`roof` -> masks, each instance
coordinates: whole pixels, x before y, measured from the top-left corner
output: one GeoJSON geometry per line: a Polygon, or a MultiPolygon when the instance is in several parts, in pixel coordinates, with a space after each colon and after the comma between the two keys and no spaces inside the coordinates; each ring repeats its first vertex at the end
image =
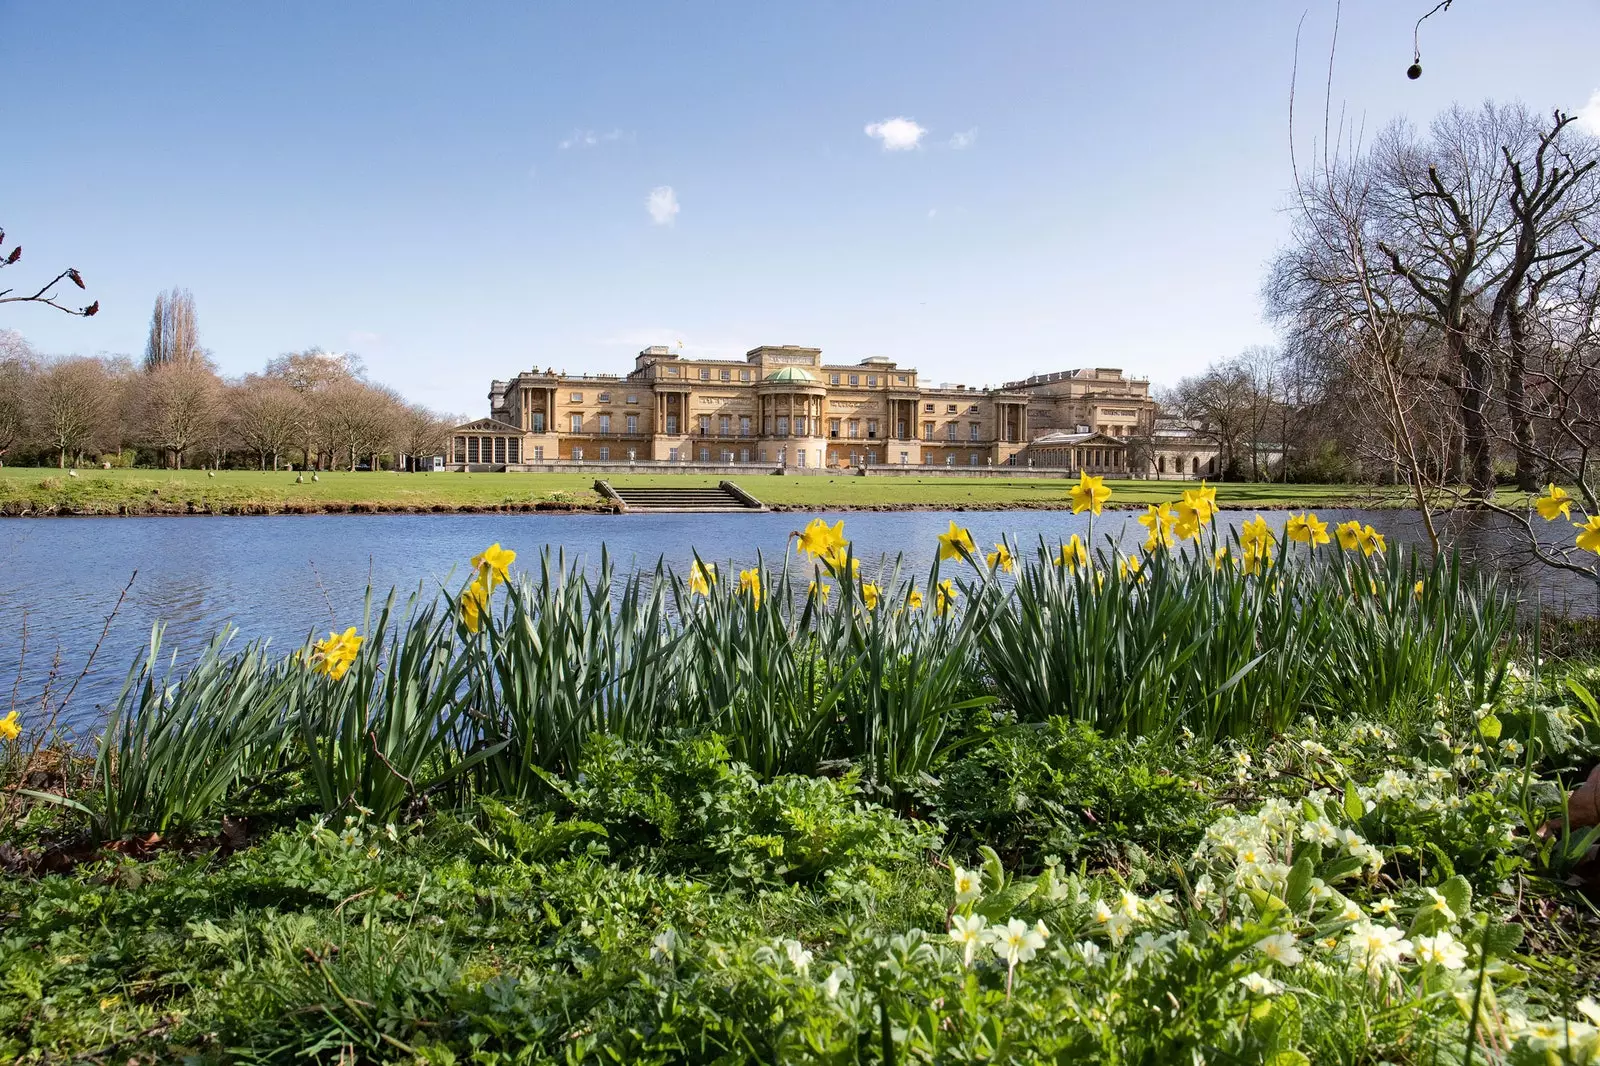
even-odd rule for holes
{"type": "Polygon", "coordinates": [[[799,367],[791,366],[779,369],[769,374],[763,379],[767,382],[788,382],[815,383],[817,379],[808,371],[799,367]]]}
{"type": "Polygon", "coordinates": [[[471,431],[483,431],[523,433],[521,428],[493,418],[481,418],[455,427],[452,432],[471,431]]]}
{"type": "Polygon", "coordinates": [[[1076,433],[1067,433],[1057,431],[1035,438],[1029,442],[1030,446],[1057,446],[1074,445],[1093,441],[1097,443],[1101,441],[1120,446],[1127,444],[1126,440],[1098,432],[1076,433]]]}

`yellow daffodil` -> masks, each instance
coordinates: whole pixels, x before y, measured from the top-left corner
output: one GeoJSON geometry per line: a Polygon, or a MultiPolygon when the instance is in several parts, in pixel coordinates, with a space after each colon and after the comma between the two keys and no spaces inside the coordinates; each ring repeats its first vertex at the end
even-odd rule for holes
{"type": "Polygon", "coordinates": [[[1217,548],[1213,555],[1212,563],[1214,571],[1219,571],[1228,557],[1229,551],[1228,547],[1224,545],[1217,548]]]}
{"type": "Polygon", "coordinates": [[[1414,586],[1414,597],[1419,600],[1422,599],[1424,592],[1424,581],[1418,580],[1414,586]]]}
{"type": "Polygon", "coordinates": [[[1272,534],[1266,520],[1258,514],[1242,525],[1239,536],[1240,546],[1247,555],[1254,551],[1269,549],[1273,542],[1272,534]]]}
{"type": "Polygon", "coordinates": [[[1346,551],[1353,551],[1358,549],[1362,543],[1361,525],[1358,521],[1352,520],[1338,524],[1335,530],[1341,548],[1346,551]]]}
{"type": "Polygon", "coordinates": [[[1119,561],[1119,577],[1124,580],[1137,575],[1141,569],[1141,565],[1138,559],[1130,557],[1125,557],[1119,561]]]}
{"type": "Polygon", "coordinates": [[[751,596],[754,603],[759,604],[762,594],[760,570],[754,568],[739,571],[739,592],[744,593],[748,592],[751,596]]]}
{"type": "Polygon", "coordinates": [[[1073,571],[1088,565],[1088,556],[1084,542],[1077,534],[1073,534],[1067,542],[1063,543],[1056,561],[1057,566],[1066,566],[1073,571]]]}
{"type": "Polygon", "coordinates": [[[939,559],[944,560],[965,558],[976,554],[976,548],[969,531],[956,525],[952,520],[947,533],[939,535],[939,559]]]}
{"type": "Polygon", "coordinates": [[[808,595],[817,595],[823,604],[827,603],[833,587],[824,582],[819,582],[813,579],[808,586],[808,595]]]}
{"type": "Polygon", "coordinates": [[[991,570],[997,569],[1006,573],[1011,573],[1014,569],[1015,562],[1012,554],[1003,542],[998,542],[993,550],[987,554],[987,562],[991,570]]]}
{"type": "Polygon", "coordinates": [[[944,579],[935,588],[935,611],[941,615],[946,614],[954,604],[957,594],[951,579],[944,579]]]}
{"type": "Polygon", "coordinates": [[[1138,518],[1139,524],[1145,526],[1149,532],[1144,548],[1148,552],[1159,548],[1170,548],[1173,543],[1173,527],[1177,519],[1168,503],[1149,505],[1146,513],[1138,518]]]}
{"type": "Polygon", "coordinates": [[[1378,532],[1370,525],[1365,525],[1358,535],[1358,543],[1365,556],[1371,556],[1374,552],[1381,553],[1385,552],[1386,546],[1384,535],[1378,532]]]}
{"type": "Polygon", "coordinates": [[[481,578],[487,579],[487,586],[490,591],[498,584],[508,579],[509,567],[515,560],[517,554],[511,550],[503,549],[499,543],[495,543],[471,559],[471,565],[481,578]]]}
{"type": "Polygon", "coordinates": [[[1198,490],[1186,490],[1177,506],[1180,511],[1186,510],[1194,512],[1199,525],[1207,524],[1219,510],[1216,500],[1216,490],[1203,482],[1198,490]]]}
{"type": "Polygon", "coordinates": [[[1100,515],[1103,504],[1111,497],[1111,490],[1104,486],[1102,477],[1093,477],[1080,470],[1080,482],[1069,490],[1069,496],[1072,506],[1073,513],[1079,513],[1087,509],[1094,515],[1100,515]]]}
{"type": "Polygon", "coordinates": [[[803,554],[816,557],[822,557],[833,551],[843,549],[847,542],[844,536],[842,519],[832,527],[818,517],[812,520],[803,531],[793,534],[797,541],[797,548],[803,554]]]}
{"type": "Polygon", "coordinates": [[[1270,563],[1271,557],[1270,541],[1245,548],[1242,561],[1242,567],[1245,574],[1252,575],[1261,573],[1263,566],[1270,563]]]}
{"type": "Polygon", "coordinates": [[[1331,543],[1326,524],[1313,513],[1307,512],[1299,515],[1294,515],[1289,518],[1285,530],[1285,535],[1290,541],[1307,544],[1312,547],[1331,543]]]}
{"type": "Polygon", "coordinates": [[[4,718],[0,718],[0,739],[15,740],[20,736],[21,728],[19,718],[19,712],[13,709],[4,718]]]}
{"type": "Polygon", "coordinates": [[[1600,555],[1600,515],[1590,517],[1585,524],[1573,523],[1574,527],[1580,531],[1576,536],[1576,546],[1580,549],[1594,552],[1600,555]]]}
{"type": "Polygon", "coordinates": [[[861,599],[865,607],[869,610],[874,610],[877,606],[881,596],[881,589],[879,585],[872,583],[862,583],[861,588],[861,599]]]}
{"type": "Polygon", "coordinates": [[[1551,483],[1547,489],[1547,495],[1536,500],[1534,505],[1541,517],[1548,521],[1552,521],[1559,516],[1570,519],[1571,497],[1566,491],[1551,483]]]}
{"type": "Polygon", "coordinates": [[[1175,506],[1176,521],[1172,524],[1172,533],[1181,541],[1187,541],[1198,536],[1201,529],[1205,523],[1199,517],[1199,513],[1181,502],[1175,506]]]}
{"type": "Polygon", "coordinates": [[[922,593],[916,589],[912,589],[909,593],[907,601],[907,606],[911,609],[916,610],[920,610],[923,606],[924,599],[922,593]]]}
{"type": "Polygon", "coordinates": [[[716,566],[696,560],[692,568],[689,583],[690,592],[695,595],[704,596],[709,596],[711,587],[717,580],[716,566]]]}
{"type": "Polygon", "coordinates": [[[342,634],[330,633],[328,638],[313,645],[312,669],[336,681],[342,678],[356,658],[364,638],[358,635],[355,628],[351,627],[342,634]]]}
{"type": "Polygon", "coordinates": [[[460,597],[459,604],[463,624],[469,632],[476,633],[480,630],[483,616],[486,611],[491,589],[485,580],[481,578],[469,584],[463,591],[460,597]]]}
{"type": "Polygon", "coordinates": [[[860,560],[852,555],[847,542],[842,542],[827,549],[820,557],[824,565],[836,576],[844,577],[847,565],[849,570],[848,576],[852,579],[859,578],[860,560]]]}

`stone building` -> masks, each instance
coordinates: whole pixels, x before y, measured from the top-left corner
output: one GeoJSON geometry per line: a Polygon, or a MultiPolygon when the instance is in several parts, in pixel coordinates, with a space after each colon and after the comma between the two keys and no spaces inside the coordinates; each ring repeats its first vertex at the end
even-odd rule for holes
{"type": "Polygon", "coordinates": [[[549,368],[528,370],[491,385],[489,417],[456,427],[446,461],[452,469],[529,469],[553,463],[657,463],[782,466],[793,470],[888,465],[982,468],[1011,465],[1128,473],[1128,438],[1147,433],[1155,418],[1148,383],[1107,368],[1042,375],[992,389],[923,383],[916,370],[879,356],[851,364],[825,363],[820,349],[785,345],[753,348],[742,360],[684,358],[667,347],[646,348],[626,375],[572,375],[549,368]]]}

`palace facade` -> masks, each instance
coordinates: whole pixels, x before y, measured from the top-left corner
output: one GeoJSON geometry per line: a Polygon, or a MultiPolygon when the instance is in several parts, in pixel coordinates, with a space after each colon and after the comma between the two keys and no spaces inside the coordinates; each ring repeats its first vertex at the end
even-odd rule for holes
{"type": "Polygon", "coordinates": [[[749,464],[807,469],[889,464],[944,467],[1047,466],[1127,476],[1129,438],[1151,436],[1156,413],[1147,382],[1106,367],[1039,375],[993,388],[924,384],[915,370],[877,356],[850,365],[824,362],[820,349],[785,345],[753,348],[743,360],[685,359],[667,347],[646,348],[626,375],[576,375],[534,368],[490,385],[490,415],[455,429],[446,462],[451,469],[531,469],[558,462],[610,463],[749,464]]]}

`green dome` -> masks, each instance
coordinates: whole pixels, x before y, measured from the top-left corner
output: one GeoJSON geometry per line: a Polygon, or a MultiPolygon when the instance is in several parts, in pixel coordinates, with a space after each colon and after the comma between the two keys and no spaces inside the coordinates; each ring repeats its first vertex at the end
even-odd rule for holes
{"type": "Polygon", "coordinates": [[[763,379],[767,382],[784,382],[813,383],[817,380],[811,373],[801,367],[785,367],[769,374],[763,379]]]}

